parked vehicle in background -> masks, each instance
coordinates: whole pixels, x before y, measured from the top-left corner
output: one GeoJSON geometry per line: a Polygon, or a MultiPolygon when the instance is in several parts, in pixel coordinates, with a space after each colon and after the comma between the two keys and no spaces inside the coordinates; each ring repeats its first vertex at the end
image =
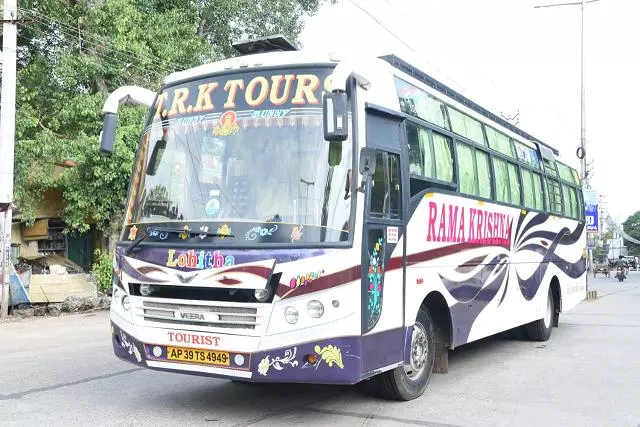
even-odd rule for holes
{"type": "MultiPolygon", "coordinates": [[[[121,100],[130,99],[150,108],[134,167],[124,225],[114,262],[114,294],[111,312],[114,351],[118,357],[147,368],[248,381],[350,384],[371,379],[388,399],[409,400],[422,395],[434,369],[446,372],[447,350],[509,329],[524,327],[529,340],[548,341],[561,311],[570,310],[586,297],[586,239],[583,197],[577,172],[559,160],[555,150],[393,55],[361,61],[294,51],[248,54],[169,75],[157,95],[137,87],[123,87],[112,94],[105,105],[102,151],[110,152],[115,138],[115,117],[121,100]]],[[[240,46],[240,53],[283,43],[276,39],[240,46]]]]}

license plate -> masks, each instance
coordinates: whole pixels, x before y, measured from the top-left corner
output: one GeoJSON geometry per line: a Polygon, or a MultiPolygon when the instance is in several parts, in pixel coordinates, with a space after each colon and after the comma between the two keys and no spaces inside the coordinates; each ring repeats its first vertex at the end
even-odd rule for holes
{"type": "Polygon", "coordinates": [[[229,366],[230,362],[230,358],[227,352],[216,351],[186,348],[167,347],[167,359],[181,361],[203,363],[208,364],[229,366]]]}

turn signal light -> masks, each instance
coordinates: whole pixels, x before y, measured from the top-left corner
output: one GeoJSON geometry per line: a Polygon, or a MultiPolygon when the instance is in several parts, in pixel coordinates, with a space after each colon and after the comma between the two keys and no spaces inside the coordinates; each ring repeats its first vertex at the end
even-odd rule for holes
{"type": "Polygon", "coordinates": [[[317,356],[313,354],[307,354],[305,357],[306,362],[312,365],[315,365],[317,362],[317,356]]]}

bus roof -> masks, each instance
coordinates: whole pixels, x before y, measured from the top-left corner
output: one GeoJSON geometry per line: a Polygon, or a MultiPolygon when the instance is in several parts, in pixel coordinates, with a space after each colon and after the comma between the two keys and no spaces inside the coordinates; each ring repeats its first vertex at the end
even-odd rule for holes
{"type": "Polygon", "coordinates": [[[386,55],[378,57],[387,62],[399,70],[409,75],[448,97],[458,102],[468,108],[488,119],[498,124],[521,137],[536,143],[552,151],[554,155],[559,156],[558,150],[510,123],[506,120],[493,113],[446,85],[394,55],[386,55]]]}
{"type": "MultiPolygon", "coordinates": [[[[328,54],[323,55],[302,50],[294,51],[275,51],[244,55],[206,64],[182,71],[175,72],[167,76],[164,80],[164,84],[173,84],[179,82],[235,69],[269,66],[298,65],[307,65],[336,64],[342,60],[350,59],[328,54]]],[[[394,55],[378,56],[377,60],[402,72],[407,74],[440,93],[468,108],[486,119],[499,125],[518,136],[539,146],[541,153],[545,151],[550,152],[555,156],[559,156],[558,150],[512,124],[466,97],[457,91],[414,66],[394,55]]]]}

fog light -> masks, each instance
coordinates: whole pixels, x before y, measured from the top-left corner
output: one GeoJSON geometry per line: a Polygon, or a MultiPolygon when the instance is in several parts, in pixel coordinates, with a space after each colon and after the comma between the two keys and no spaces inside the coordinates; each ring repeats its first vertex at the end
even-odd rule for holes
{"type": "Polygon", "coordinates": [[[298,311],[293,307],[290,306],[285,308],[284,314],[285,318],[288,323],[293,324],[297,323],[298,319],[298,311]]]}
{"type": "Polygon", "coordinates": [[[128,295],[124,295],[121,302],[123,307],[127,312],[130,308],[130,303],[128,295]]]}
{"type": "Polygon", "coordinates": [[[147,284],[141,284],[140,287],[140,292],[142,296],[148,297],[152,293],[153,289],[151,285],[147,284]]]}
{"type": "Polygon", "coordinates": [[[237,366],[243,366],[245,362],[245,359],[243,355],[237,354],[234,357],[234,361],[237,366]]]}
{"type": "Polygon", "coordinates": [[[153,353],[155,357],[160,357],[162,354],[162,349],[158,346],[154,346],[153,349],[153,353]]]}
{"type": "Polygon", "coordinates": [[[269,289],[256,289],[254,293],[254,295],[257,301],[262,302],[266,302],[271,295],[271,293],[269,289]]]}
{"type": "Polygon", "coordinates": [[[307,308],[308,314],[313,318],[319,318],[323,315],[324,311],[324,307],[322,303],[321,302],[316,300],[313,300],[308,303],[307,308]]]}

